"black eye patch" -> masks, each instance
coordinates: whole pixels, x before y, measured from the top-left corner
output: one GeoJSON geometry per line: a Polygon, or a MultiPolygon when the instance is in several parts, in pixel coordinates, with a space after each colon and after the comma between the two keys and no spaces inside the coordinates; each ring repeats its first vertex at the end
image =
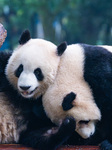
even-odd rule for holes
{"type": "Polygon", "coordinates": [[[40,68],[38,68],[34,70],[34,73],[36,77],[39,81],[42,81],[44,77],[42,72],[40,68]]]}
{"type": "Polygon", "coordinates": [[[79,124],[87,124],[91,121],[89,120],[83,120],[79,121],[79,124]]]}
{"type": "Polygon", "coordinates": [[[23,70],[23,65],[22,64],[20,65],[19,66],[15,72],[15,76],[18,77],[19,77],[23,70]]]}

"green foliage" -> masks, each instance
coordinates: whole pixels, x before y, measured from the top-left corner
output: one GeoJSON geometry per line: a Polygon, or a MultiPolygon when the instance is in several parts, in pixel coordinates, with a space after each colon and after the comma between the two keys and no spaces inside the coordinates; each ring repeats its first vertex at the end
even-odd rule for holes
{"type": "Polygon", "coordinates": [[[36,19],[41,21],[43,26],[45,38],[46,39],[59,44],[60,41],[64,41],[65,39],[68,43],[72,43],[81,42],[91,44],[112,44],[112,11],[111,7],[112,5],[112,1],[110,0],[55,0],[0,0],[0,22],[2,22],[6,28],[8,32],[8,37],[10,44],[10,48],[14,47],[15,44],[17,44],[17,38],[18,40],[20,34],[24,29],[28,28],[31,30],[33,38],[34,37],[36,37],[36,19]],[[55,35],[55,30],[53,24],[55,20],[58,20],[61,26],[61,30],[60,39],[57,39],[55,35]],[[9,12],[7,15],[5,12],[5,7],[8,6],[9,8],[9,12]]]}

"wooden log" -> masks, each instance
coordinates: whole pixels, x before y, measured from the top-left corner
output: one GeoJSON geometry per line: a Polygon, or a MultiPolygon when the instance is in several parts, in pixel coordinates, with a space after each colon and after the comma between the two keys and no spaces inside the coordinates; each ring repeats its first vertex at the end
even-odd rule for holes
{"type": "MultiPolygon", "coordinates": [[[[22,145],[16,144],[0,144],[0,150],[37,150],[29,147],[26,147],[22,145]]],[[[62,146],[57,149],[58,150],[99,150],[101,149],[97,146],[62,146]]]]}
{"type": "Polygon", "coordinates": [[[64,146],[57,149],[58,150],[100,150],[99,146],[64,146]]]}

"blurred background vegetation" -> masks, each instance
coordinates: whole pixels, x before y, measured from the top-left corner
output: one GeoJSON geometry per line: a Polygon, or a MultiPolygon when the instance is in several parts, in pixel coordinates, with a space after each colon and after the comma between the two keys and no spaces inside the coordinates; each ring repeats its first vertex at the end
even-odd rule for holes
{"type": "Polygon", "coordinates": [[[67,41],[69,43],[67,44],[76,43],[101,44],[105,44],[112,45],[112,0],[56,0],[0,0],[0,23],[2,23],[6,29],[8,33],[7,39],[1,49],[1,50],[6,49],[14,49],[14,47],[18,44],[18,40],[20,36],[20,35],[24,29],[29,29],[33,38],[43,38],[47,40],[49,40],[55,43],[56,44],[58,44],[63,41],[67,41]]]}

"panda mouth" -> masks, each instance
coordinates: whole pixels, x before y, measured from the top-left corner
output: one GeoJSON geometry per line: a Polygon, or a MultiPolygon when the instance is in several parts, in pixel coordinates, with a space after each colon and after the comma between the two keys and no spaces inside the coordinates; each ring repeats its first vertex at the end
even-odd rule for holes
{"type": "Polygon", "coordinates": [[[37,86],[35,89],[29,92],[30,91],[22,91],[21,94],[26,97],[27,96],[29,96],[33,94],[37,88],[37,86]]]}

